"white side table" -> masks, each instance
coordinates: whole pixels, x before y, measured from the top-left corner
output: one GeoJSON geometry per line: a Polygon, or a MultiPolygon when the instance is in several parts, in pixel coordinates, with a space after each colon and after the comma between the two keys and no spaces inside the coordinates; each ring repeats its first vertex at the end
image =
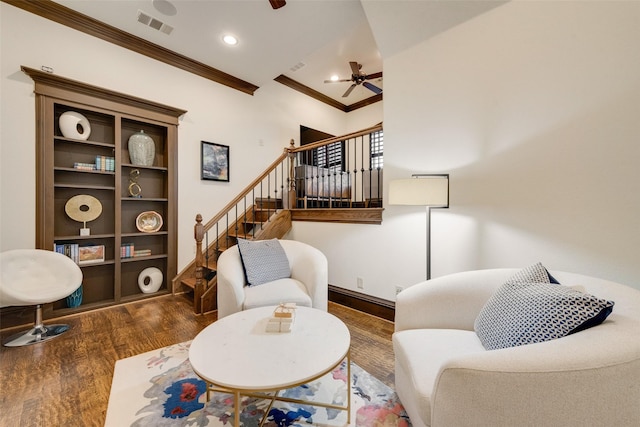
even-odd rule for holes
{"type": "MultiPolygon", "coordinates": [[[[241,395],[251,396],[257,393],[273,392],[272,400],[293,400],[278,398],[278,391],[302,385],[319,378],[335,369],[346,357],[347,361],[347,407],[315,402],[303,402],[311,405],[345,410],[350,423],[351,390],[350,359],[350,334],[345,324],[336,317],[324,311],[305,307],[297,307],[292,331],[287,333],[266,333],[267,322],[276,307],[262,307],[236,313],[218,320],[200,332],[193,340],[189,352],[189,360],[196,374],[207,382],[207,401],[210,389],[233,393],[235,400],[235,426],[239,427],[241,395]]],[[[269,412],[270,407],[266,411],[265,420],[269,412]]]]}

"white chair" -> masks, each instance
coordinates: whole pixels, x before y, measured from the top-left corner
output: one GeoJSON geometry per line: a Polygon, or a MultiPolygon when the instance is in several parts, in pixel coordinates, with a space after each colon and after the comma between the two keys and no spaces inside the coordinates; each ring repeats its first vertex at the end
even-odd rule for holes
{"type": "Polygon", "coordinates": [[[520,269],[499,268],[456,273],[429,280],[408,288],[397,296],[393,342],[395,358],[395,388],[414,427],[484,426],[501,427],[524,426],[639,426],[640,416],[640,290],[606,280],[567,272],[551,271],[551,275],[564,285],[615,303],[612,313],[602,324],[564,337],[542,342],[486,351],[474,329],[477,316],[497,289],[520,269]]]}
{"type": "Polygon", "coordinates": [[[83,275],[81,270],[74,261],[64,255],[51,251],[32,249],[18,249],[0,253],[0,307],[36,305],[35,323],[33,329],[13,335],[7,339],[4,345],[11,347],[29,345],[55,338],[69,329],[68,325],[57,324],[45,326],[42,321],[42,309],[41,304],[53,302],[68,296],[81,286],[83,275]]]}
{"type": "Polygon", "coordinates": [[[242,259],[237,245],[225,250],[220,256],[217,262],[217,287],[218,319],[240,311],[263,306],[276,305],[286,302],[293,302],[298,305],[316,308],[326,311],[328,296],[328,264],[326,256],[319,250],[307,244],[291,240],[279,240],[288,260],[291,271],[291,277],[277,280],[254,286],[247,286],[242,259]]]}

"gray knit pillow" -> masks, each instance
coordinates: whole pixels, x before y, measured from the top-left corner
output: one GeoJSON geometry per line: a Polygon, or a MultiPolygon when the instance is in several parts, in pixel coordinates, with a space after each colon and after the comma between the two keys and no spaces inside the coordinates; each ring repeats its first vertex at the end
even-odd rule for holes
{"type": "Polygon", "coordinates": [[[547,341],[565,336],[602,323],[612,311],[614,303],[558,284],[549,283],[549,278],[541,263],[521,271],[511,278],[493,294],[479,314],[475,322],[475,330],[483,345],[488,350],[499,349],[547,341]]]}
{"type": "Polygon", "coordinates": [[[288,259],[284,250],[277,239],[253,241],[242,239],[238,239],[238,246],[244,268],[246,280],[249,286],[259,285],[279,279],[285,278],[289,278],[291,275],[288,259]]]}

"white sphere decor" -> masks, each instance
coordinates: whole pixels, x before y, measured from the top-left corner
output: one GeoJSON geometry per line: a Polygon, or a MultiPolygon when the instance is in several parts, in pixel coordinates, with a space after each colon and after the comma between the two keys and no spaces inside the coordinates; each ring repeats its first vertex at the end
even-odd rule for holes
{"type": "Polygon", "coordinates": [[[163,280],[163,274],[161,270],[155,267],[150,267],[145,269],[139,274],[138,279],[138,283],[140,290],[144,293],[152,293],[157,292],[160,288],[162,284],[163,280]]]}
{"type": "Polygon", "coordinates": [[[91,131],[91,127],[87,118],[78,112],[72,111],[67,111],[62,114],[59,119],[59,127],[64,137],[79,140],[86,140],[89,138],[91,131]]]}

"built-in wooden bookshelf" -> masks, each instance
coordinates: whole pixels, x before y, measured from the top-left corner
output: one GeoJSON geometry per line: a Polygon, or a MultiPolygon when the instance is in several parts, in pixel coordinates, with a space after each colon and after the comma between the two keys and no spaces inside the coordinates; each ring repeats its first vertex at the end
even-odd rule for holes
{"type": "Polygon", "coordinates": [[[90,85],[26,67],[21,69],[35,81],[37,181],[36,248],[54,250],[55,245],[104,246],[104,260],[81,265],[83,273],[83,301],[79,307],[69,308],[65,299],[48,304],[44,309],[44,316],[48,318],[169,293],[171,280],[177,274],[177,128],[179,119],[186,111],[90,85]],[[90,230],[90,235],[81,235],[80,230],[84,225],[68,216],[64,210],[68,200],[76,195],[89,195],[99,200],[102,210],[98,218],[85,224],[90,230]],[[151,137],[155,144],[155,158],[152,166],[131,165],[128,147],[129,136],[141,131],[151,137]],[[91,132],[86,140],[70,138],[63,135],[59,124],[60,116],[69,110],[79,113],[90,122],[91,132]],[[157,292],[144,293],[139,285],[140,272],[150,267],[160,268],[163,276],[162,286],[157,292]],[[158,212],[164,225],[156,231],[140,231],[136,224],[137,215],[149,211],[158,212]],[[98,159],[112,158],[113,166],[88,170],[77,165],[97,164],[98,159]],[[129,189],[130,172],[137,169],[138,197],[133,197],[129,189]],[[129,245],[145,251],[142,256],[124,256],[120,248],[129,245]]]}

